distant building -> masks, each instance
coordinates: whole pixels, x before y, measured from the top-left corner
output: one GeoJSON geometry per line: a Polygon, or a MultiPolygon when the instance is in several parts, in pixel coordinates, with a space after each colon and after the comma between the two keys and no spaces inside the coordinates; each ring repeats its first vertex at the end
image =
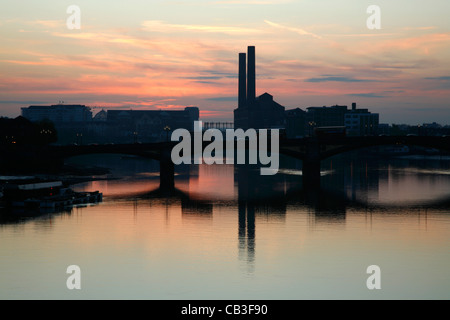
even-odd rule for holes
{"type": "Polygon", "coordinates": [[[239,53],[239,61],[238,108],[234,110],[234,125],[235,129],[240,128],[246,130],[250,128],[259,129],[284,128],[285,122],[284,107],[273,100],[273,96],[267,93],[261,95],[256,98],[255,53],[255,46],[248,46],[248,67],[246,64],[246,53],[239,53]]]}
{"type": "Polygon", "coordinates": [[[435,122],[431,123],[424,123],[421,125],[417,126],[417,133],[418,135],[427,136],[437,136],[445,134],[446,131],[448,135],[448,130],[446,130],[439,124],[435,122]]]}
{"type": "Polygon", "coordinates": [[[345,126],[347,130],[347,134],[351,136],[359,136],[376,135],[378,131],[379,119],[379,114],[369,112],[368,109],[356,109],[356,103],[353,103],[350,111],[347,106],[336,105],[329,107],[308,107],[306,114],[306,135],[313,135],[314,128],[321,127],[341,127],[345,126]]]}
{"type": "Polygon", "coordinates": [[[342,106],[336,105],[329,107],[308,107],[307,110],[306,120],[309,126],[316,127],[325,127],[344,126],[345,119],[345,115],[348,111],[347,106],[342,106]]]}
{"type": "Polygon", "coordinates": [[[261,129],[284,128],[285,122],[284,112],[285,108],[273,100],[273,96],[267,93],[265,93],[255,98],[252,102],[248,102],[246,106],[236,109],[234,114],[235,118],[234,125],[235,123],[235,128],[250,129],[248,128],[261,129]]]}
{"type": "Polygon", "coordinates": [[[182,128],[190,131],[194,131],[194,121],[199,121],[199,109],[196,107],[187,107],[183,110],[107,110],[107,121],[108,131],[107,136],[110,141],[123,143],[140,142],[152,142],[164,140],[170,137],[170,133],[177,129],[182,128]]]}
{"type": "Polygon", "coordinates": [[[378,126],[378,134],[381,135],[391,135],[391,126],[388,124],[384,123],[380,123],[378,126]]]}
{"type": "Polygon", "coordinates": [[[223,131],[225,131],[228,129],[234,129],[234,123],[232,122],[204,122],[202,123],[203,127],[203,131],[205,131],[209,129],[215,129],[223,131]]]}
{"type": "Polygon", "coordinates": [[[90,108],[83,105],[71,105],[57,104],[59,105],[41,106],[30,106],[26,108],[22,108],[22,116],[26,118],[31,121],[41,121],[46,119],[52,121],[55,125],[69,123],[84,123],[92,120],[92,113],[90,108]]]}
{"type": "Polygon", "coordinates": [[[286,137],[289,138],[303,138],[306,134],[306,112],[299,108],[288,110],[285,111],[285,117],[286,137]]]}
{"type": "Polygon", "coordinates": [[[102,110],[97,113],[93,118],[93,121],[99,122],[103,122],[107,121],[107,113],[106,111],[102,109],[102,110]]]}
{"type": "Polygon", "coordinates": [[[299,108],[285,111],[285,107],[274,101],[272,95],[265,93],[257,97],[255,90],[256,86],[255,81],[255,46],[248,46],[248,53],[239,53],[238,100],[238,107],[234,111],[234,129],[241,128],[245,130],[250,128],[259,129],[272,129],[276,128],[285,129],[287,138],[296,138],[314,135],[314,129],[318,127],[346,127],[348,134],[358,136],[373,135],[377,134],[379,122],[379,115],[368,111],[368,109],[356,109],[356,105],[354,102],[350,111],[347,106],[337,105],[329,107],[308,107],[306,112],[299,108]]]}
{"type": "Polygon", "coordinates": [[[199,120],[199,109],[196,107],[187,107],[183,110],[102,110],[93,117],[90,108],[83,105],[60,105],[42,106],[31,106],[26,108],[22,108],[22,113],[23,117],[31,121],[39,121],[47,119],[53,122],[58,133],[58,143],[62,144],[115,143],[152,142],[161,141],[167,139],[169,133],[178,128],[183,128],[192,131],[194,122],[199,120]]]}
{"type": "Polygon", "coordinates": [[[351,110],[345,113],[345,125],[347,129],[347,134],[353,136],[370,136],[378,134],[379,120],[379,114],[369,112],[368,109],[356,109],[356,103],[353,103],[351,110]]]}
{"type": "Polygon", "coordinates": [[[57,104],[59,105],[41,106],[30,106],[26,108],[22,108],[22,116],[27,119],[34,122],[36,121],[49,120],[54,124],[58,134],[58,144],[79,143],[81,139],[84,134],[85,142],[87,137],[86,133],[88,125],[92,122],[92,112],[90,108],[84,105],[73,105],[57,104]]]}
{"type": "Polygon", "coordinates": [[[425,128],[438,129],[442,128],[442,125],[439,124],[435,122],[431,123],[424,123],[422,126],[425,128]]]}

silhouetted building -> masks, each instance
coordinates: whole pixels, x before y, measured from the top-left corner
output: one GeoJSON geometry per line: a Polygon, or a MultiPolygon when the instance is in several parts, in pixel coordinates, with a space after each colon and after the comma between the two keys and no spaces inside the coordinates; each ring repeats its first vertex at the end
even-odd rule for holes
{"type": "Polygon", "coordinates": [[[26,118],[31,121],[41,121],[46,119],[52,121],[57,127],[59,124],[72,123],[84,123],[92,120],[92,113],[90,108],[83,105],[69,105],[57,104],[59,105],[43,106],[30,106],[26,108],[22,108],[22,116],[26,118]]]}
{"type": "Polygon", "coordinates": [[[205,131],[209,129],[215,129],[223,131],[225,131],[228,129],[234,129],[234,123],[232,122],[203,122],[203,131],[205,131]]]}
{"type": "Polygon", "coordinates": [[[171,135],[169,135],[174,129],[183,128],[192,131],[194,122],[199,120],[199,109],[196,107],[187,107],[183,110],[103,110],[99,112],[93,117],[90,108],[83,105],[66,105],[61,104],[49,106],[31,106],[27,108],[22,108],[22,115],[31,121],[39,121],[47,119],[53,122],[58,132],[58,143],[62,144],[115,143],[155,142],[165,140],[171,135]]]}
{"type": "Polygon", "coordinates": [[[249,46],[248,49],[248,64],[247,75],[248,79],[247,84],[247,103],[253,103],[256,97],[256,62],[255,47],[253,46],[249,46]]]}
{"type": "Polygon", "coordinates": [[[153,142],[165,140],[170,137],[170,133],[177,129],[182,128],[193,132],[194,126],[194,121],[199,121],[199,109],[196,107],[187,107],[183,110],[172,110],[168,111],[162,110],[107,110],[107,122],[108,130],[107,138],[113,142],[125,143],[140,142],[153,142]]]}
{"type": "Polygon", "coordinates": [[[92,113],[90,108],[84,105],[71,105],[57,104],[59,105],[41,106],[30,106],[26,108],[22,108],[22,116],[34,122],[37,121],[49,120],[53,123],[58,133],[58,144],[65,144],[74,142],[74,138],[76,135],[80,136],[85,134],[88,125],[92,120],[92,113]]]}
{"type": "Polygon", "coordinates": [[[93,121],[99,122],[103,122],[107,121],[107,112],[104,110],[102,110],[96,114],[95,115],[93,118],[93,121]]]}
{"type": "Polygon", "coordinates": [[[347,106],[342,106],[337,105],[329,107],[307,107],[307,115],[306,119],[309,126],[316,127],[327,127],[344,126],[344,121],[345,115],[347,111],[347,106]]]}
{"type": "Polygon", "coordinates": [[[234,125],[235,129],[240,128],[246,130],[250,128],[259,129],[286,129],[286,138],[298,138],[314,135],[314,129],[318,127],[346,127],[349,135],[356,135],[360,136],[377,134],[379,121],[379,115],[369,112],[368,109],[356,109],[356,103],[352,103],[352,109],[349,111],[347,106],[336,105],[329,107],[308,107],[306,112],[299,108],[285,111],[285,107],[274,101],[272,95],[265,93],[256,97],[256,79],[255,46],[248,46],[248,53],[239,53],[238,100],[238,107],[234,111],[234,125]]]}
{"type": "Polygon", "coordinates": [[[246,107],[247,101],[247,86],[246,65],[246,54],[244,53],[239,53],[239,66],[238,87],[238,108],[242,108],[246,107]]]}
{"type": "Polygon", "coordinates": [[[248,60],[247,71],[245,64],[246,54],[241,52],[239,55],[239,75],[238,92],[239,96],[238,101],[238,108],[234,110],[234,125],[235,129],[240,128],[246,130],[250,128],[259,129],[284,128],[285,119],[284,114],[285,108],[273,100],[273,96],[267,93],[261,95],[256,98],[256,79],[255,46],[248,46],[248,60]]]}
{"type": "Polygon", "coordinates": [[[306,112],[299,108],[295,108],[297,109],[286,110],[285,112],[286,138],[303,138],[306,134],[306,112]]]}
{"type": "Polygon", "coordinates": [[[381,135],[390,135],[391,133],[391,126],[389,124],[383,123],[378,125],[378,134],[381,135]]]}
{"type": "Polygon", "coordinates": [[[356,103],[353,103],[351,110],[345,113],[345,125],[347,129],[347,134],[353,136],[363,136],[374,135],[378,134],[379,118],[379,114],[369,112],[368,109],[356,109],[356,103]]]}
{"type": "Polygon", "coordinates": [[[57,137],[57,133],[53,125],[53,123],[46,120],[32,122],[24,117],[19,116],[14,119],[4,118],[0,118],[0,145],[22,144],[31,145],[45,145],[56,141],[57,137]]]}
{"type": "Polygon", "coordinates": [[[379,119],[379,114],[369,112],[368,109],[356,109],[356,103],[352,103],[352,108],[350,111],[347,106],[343,106],[337,105],[329,107],[324,106],[322,107],[308,107],[306,114],[306,135],[313,135],[314,128],[321,127],[346,127],[348,135],[355,136],[376,135],[378,131],[379,119]]]}

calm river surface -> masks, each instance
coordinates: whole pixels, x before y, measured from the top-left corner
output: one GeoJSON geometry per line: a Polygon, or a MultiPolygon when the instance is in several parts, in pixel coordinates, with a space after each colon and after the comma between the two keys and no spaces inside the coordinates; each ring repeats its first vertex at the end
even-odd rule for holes
{"type": "Polygon", "coordinates": [[[74,185],[74,191],[101,191],[104,196],[103,202],[97,205],[75,208],[70,212],[45,215],[31,219],[5,220],[0,221],[0,299],[328,299],[450,299],[450,158],[379,159],[371,157],[362,158],[350,154],[323,162],[321,190],[302,186],[301,162],[282,159],[283,169],[275,176],[260,176],[257,168],[227,165],[208,165],[177,167],[176,189],[169,194],[159,190],[158,164],[146,159],[111,155],[73,158],[72,163],[92,163],[110,168],[112,180],[100,180],[74,185]],[[75,264],[81,268],[81,290],[68,290],[66,268],[75,264]],[[380,266],[381,290],[368,290],[366,283],[368,277],[367,268],[372,265],[380,266]]]}

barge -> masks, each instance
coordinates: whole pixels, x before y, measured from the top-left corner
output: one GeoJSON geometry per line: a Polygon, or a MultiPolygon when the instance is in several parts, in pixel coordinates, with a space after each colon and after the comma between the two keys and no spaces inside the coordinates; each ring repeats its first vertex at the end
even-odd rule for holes
{"type": "Polygon", "coordinates": [[[35,179],[24,181],[12,181],[4,183],[0,191],[3,196],[1,200],[3,207],[15,212],[25,212],[29,211],[36,212],[55,212],[63,210],[71,209],[72,207],[97,203],[102,202],[102,195],[99,191],[91,192],[75,192],[71,189],[63,186],[62,181],[42,181],[35,179]]]}

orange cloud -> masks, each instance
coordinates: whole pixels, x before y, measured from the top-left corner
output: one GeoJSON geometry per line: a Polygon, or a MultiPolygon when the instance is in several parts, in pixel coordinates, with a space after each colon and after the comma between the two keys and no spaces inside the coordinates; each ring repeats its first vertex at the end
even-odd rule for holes
{"type": "Polygon", "coordinates": [[[154,32],[168,33],[177,32],[195,32],[218,33],[222,33],[232,35],[249,35],[260,34],[263,32],[261,30],[249,28],[239,27],[226,26],[204,25],[182,24],[177,24],[167,23],[163,21],[155,20],[149,20],[142,23],[143,28],[145,31],[154,32]]]}

